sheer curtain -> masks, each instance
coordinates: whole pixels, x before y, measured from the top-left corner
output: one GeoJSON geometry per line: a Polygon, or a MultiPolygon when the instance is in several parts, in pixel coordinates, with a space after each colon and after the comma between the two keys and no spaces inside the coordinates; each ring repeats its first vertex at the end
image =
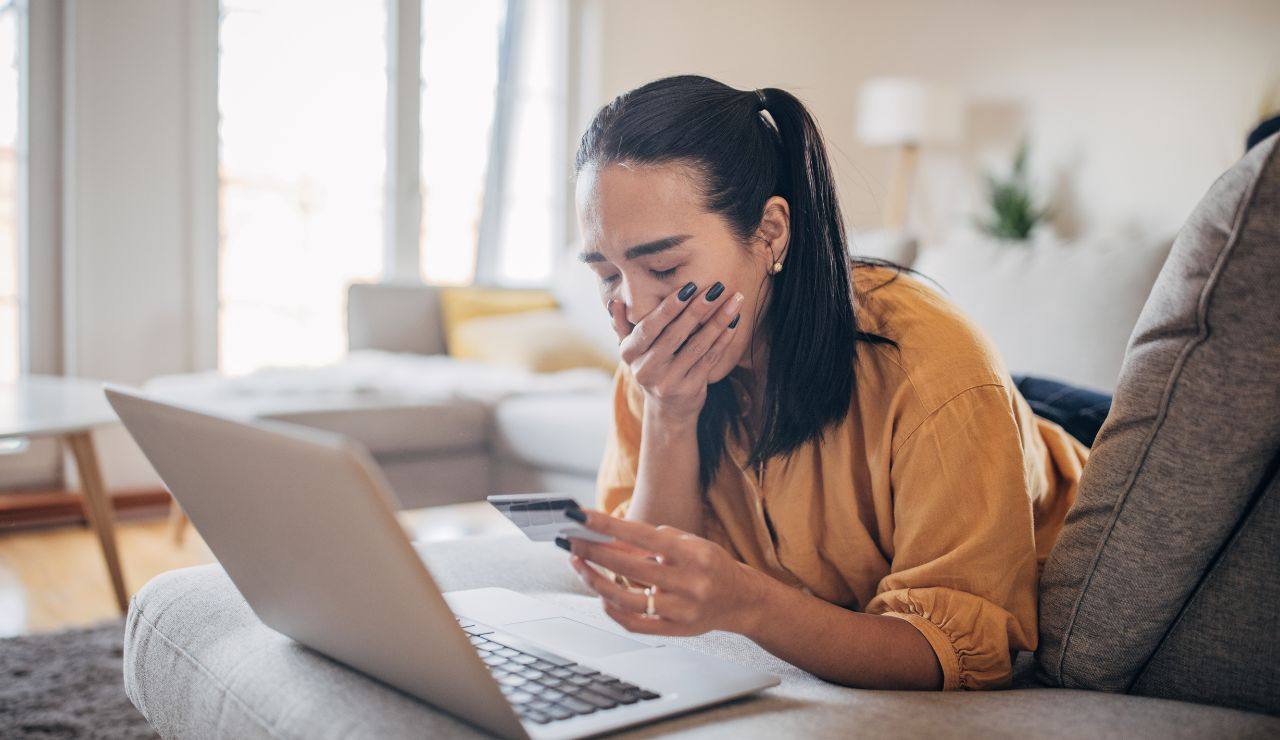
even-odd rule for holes
{"type": "Polygon", "coordinates": [[[487,174],[492,165],[491,148],[497,110],[501,41],[511,20],[507,0],[473,0],[469,2],[426,0],[422,2],[420,140],[420,186],[421,190],[420,259],[422,277],[429,283],[468,284],[475,279],[487,174]]]}
{"type": "Polygon", "coordinates": [[[222,0],[219,24],[218,104],[219,138],[218,368],[235,375],[270,365],[316,365],[336,361],[345,350],[345,286],[383,278],[387,205],[389,161],[418,171],[418,244],[412,245],[412,219],[396,231],[395,271],[404,269],[398,255],[416,255],[418,275],[431,284],[545,285],[561,242],[567,173],[564,130],[566,0],[390,0],[353,3],[341,0],[222,0]],[[400,134],[388,139],[389,55],[399,59],[414,35],[388,29],[405,5],[421,10],[418,32],[418,153],[399,158],[400,134]]]}
{"type": "Polygon", "coordinates": [[[387,14],[385,3],[302,0],[223,0],[219,34],[219,165],[220,189],[219,312],[219,369],[235,375],[268,365],[314,365],[335,361],[345,352],[345,286],[352,281],[377,280],[382,272],[384,174],[386,162],[387,14]]]}
{"type": "Polygon", "coordinates": [[[422,273],[427,282],[492,284],[517,286],[542,285],[548,281],[556,252],[564,238],[561,225],[568,168],[562,135],[566,98],[565,69],[566,3],[562,0],[484,0],[463,4],[426,0],[423,7],[423,82],[422,118],[423,224],[422,273]]]}

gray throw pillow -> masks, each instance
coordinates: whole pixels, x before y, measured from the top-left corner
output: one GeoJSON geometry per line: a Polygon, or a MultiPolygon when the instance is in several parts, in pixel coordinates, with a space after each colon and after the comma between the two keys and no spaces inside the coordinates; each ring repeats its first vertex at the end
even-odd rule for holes
{"type": "Polygon", "coordinates": [[[1043,680],[1060,686],[1166,695],[1273,711],[1280,707],[1275,599],[1258,598],[1277,591],[1277,527],[1271,504],[1261,505],[1275,476],[1280,448],[1280,156],[1275,135],[1258,145],[1214,183],[1179,234],[1131,337],[1111,412],[1093,448],[1075,504],[1041,579],[1039,668],[1043,680]],[[1204,622],[1209,604],[1222,607],[1211,615],[1218,629],[1198,632],[1205,639],[1187,641],[1188,630],[1204,622]],[[1223,584],[1239,585],[1243,573],[1260,583],[1223,600],[1223,584]],[[1249,553],[1271,552],[1262,564],[1249,553]]]}

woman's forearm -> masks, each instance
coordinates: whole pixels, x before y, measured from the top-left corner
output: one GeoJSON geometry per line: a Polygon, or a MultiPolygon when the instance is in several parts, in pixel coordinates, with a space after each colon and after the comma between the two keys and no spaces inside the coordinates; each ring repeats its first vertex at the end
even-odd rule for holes
{"type": "Polygon", "coordinates": [[[792,588],[758,571],[756,581],[760,592],[753,600],[757,605],[743,631],[745,635],[776,656],[825,680],[856,688],[936,690],[942,687],[942,671],[931,645],[921,632],[908,622],[898,618],[850,611],[792,588]]]}
{"type": "Polygon", "coordinates": [[[703,514],[699,482],[699,456],[696,433],[696,417],[685,420],[664,419],[646,406],[642,427],[642,436],[636,484],[627,513],[627,518],[640,520],[655,525],[669,525],[700,536],[703,532],[703,514]]]}

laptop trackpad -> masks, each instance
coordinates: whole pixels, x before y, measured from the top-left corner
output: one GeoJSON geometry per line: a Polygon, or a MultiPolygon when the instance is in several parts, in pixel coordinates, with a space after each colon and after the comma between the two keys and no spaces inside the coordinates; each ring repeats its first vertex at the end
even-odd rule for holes
{"type": "Polygon", "coordinates": [[[587,658],[599,658],[624,652],[648,648],[652,646],[564,617],[556,617],[502,625],[502,630],[543,645],[551,650],[587,658]]]}

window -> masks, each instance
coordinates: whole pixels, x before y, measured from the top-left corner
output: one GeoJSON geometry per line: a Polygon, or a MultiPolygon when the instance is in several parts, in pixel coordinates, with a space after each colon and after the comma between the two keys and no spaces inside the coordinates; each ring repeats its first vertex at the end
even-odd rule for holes
{"type": "Polygon", "coordinates": [[[345,290],[348,283],[382,278],[389,235],[397,262],[430,283],[545,284],[562,239],[567,166],[563,144],[565,0],[390,0],[353,3],[345,0],[222,0],[219,22],[218,89],[219,128],[218,367],[225,373],[240,374],[268,365],[319,365],[337,360],[345,349],[345,290]],[[418,158],[396,159],[396,138],[388,139],[388,58],[411,58],[418,55],[418,158]],[[421,201],[413,206],[419,237],[385,234],[387,217],[405,216],[386,203],[388,160],[419,168],[421,201]],[[389,48],[405,36],[388,28],[389,8],[422,10],[416,44],[389,48]]]}
{"type": "Polygon", "coordinates": [[[422,72],[421,125],[421,269],[425,281],[440,283],[542,284],[548,280],[561,235],[566,166],[561,134],[565,97],[562,55],[566,12],[563,0],[480,0],[466,3],[424,0],[422,7],[421,64],[422,72]]]}
{"type": "Polygon", "coordinates": [[[220,370],[237,375],[263,366],[320,364],[336,360],[345,350],[345,289],[348,282],[377,279],[382,273],[384,176],[386,156],[387,15],[385,3],[305,0],[223,0],[219,32],[219,148],[220,212],[218,348],[220,370]]]}
{"type": "Polygon", "coordinates": [[[555,258],[564,248],[561,221],[565,210],[564,185],[568,180],[568,154],[563,145],[563,113],[567,105],[561,54],[566,44],[563,32],[566,22],[563,2],[523,2],[518,41],[513,56],[511,89],[509,95],[510,114],[503,171],[496,206],[498,223],[494,226],[494,282],[511,285],[539,285],[548,282],[555,258]]]}
{"type": "Polygon", "coordinates": [[[21,159],[19,131],[20,9],[15,1],[0,1],[0,382],[16,379],[21,367],[21,259],[18,235],[19,198],[18,188],[21,159]]]}
{"type": "Polygon", "coordinates": [[[474,279],[497,91],[499,51],[507,2],[503,0],[476,0],[464,3],[441,0],[424,0],[422,8],[421,54],[421,223],[421,266],[424,279],[433,283],[466,284],[474,279]]]}

